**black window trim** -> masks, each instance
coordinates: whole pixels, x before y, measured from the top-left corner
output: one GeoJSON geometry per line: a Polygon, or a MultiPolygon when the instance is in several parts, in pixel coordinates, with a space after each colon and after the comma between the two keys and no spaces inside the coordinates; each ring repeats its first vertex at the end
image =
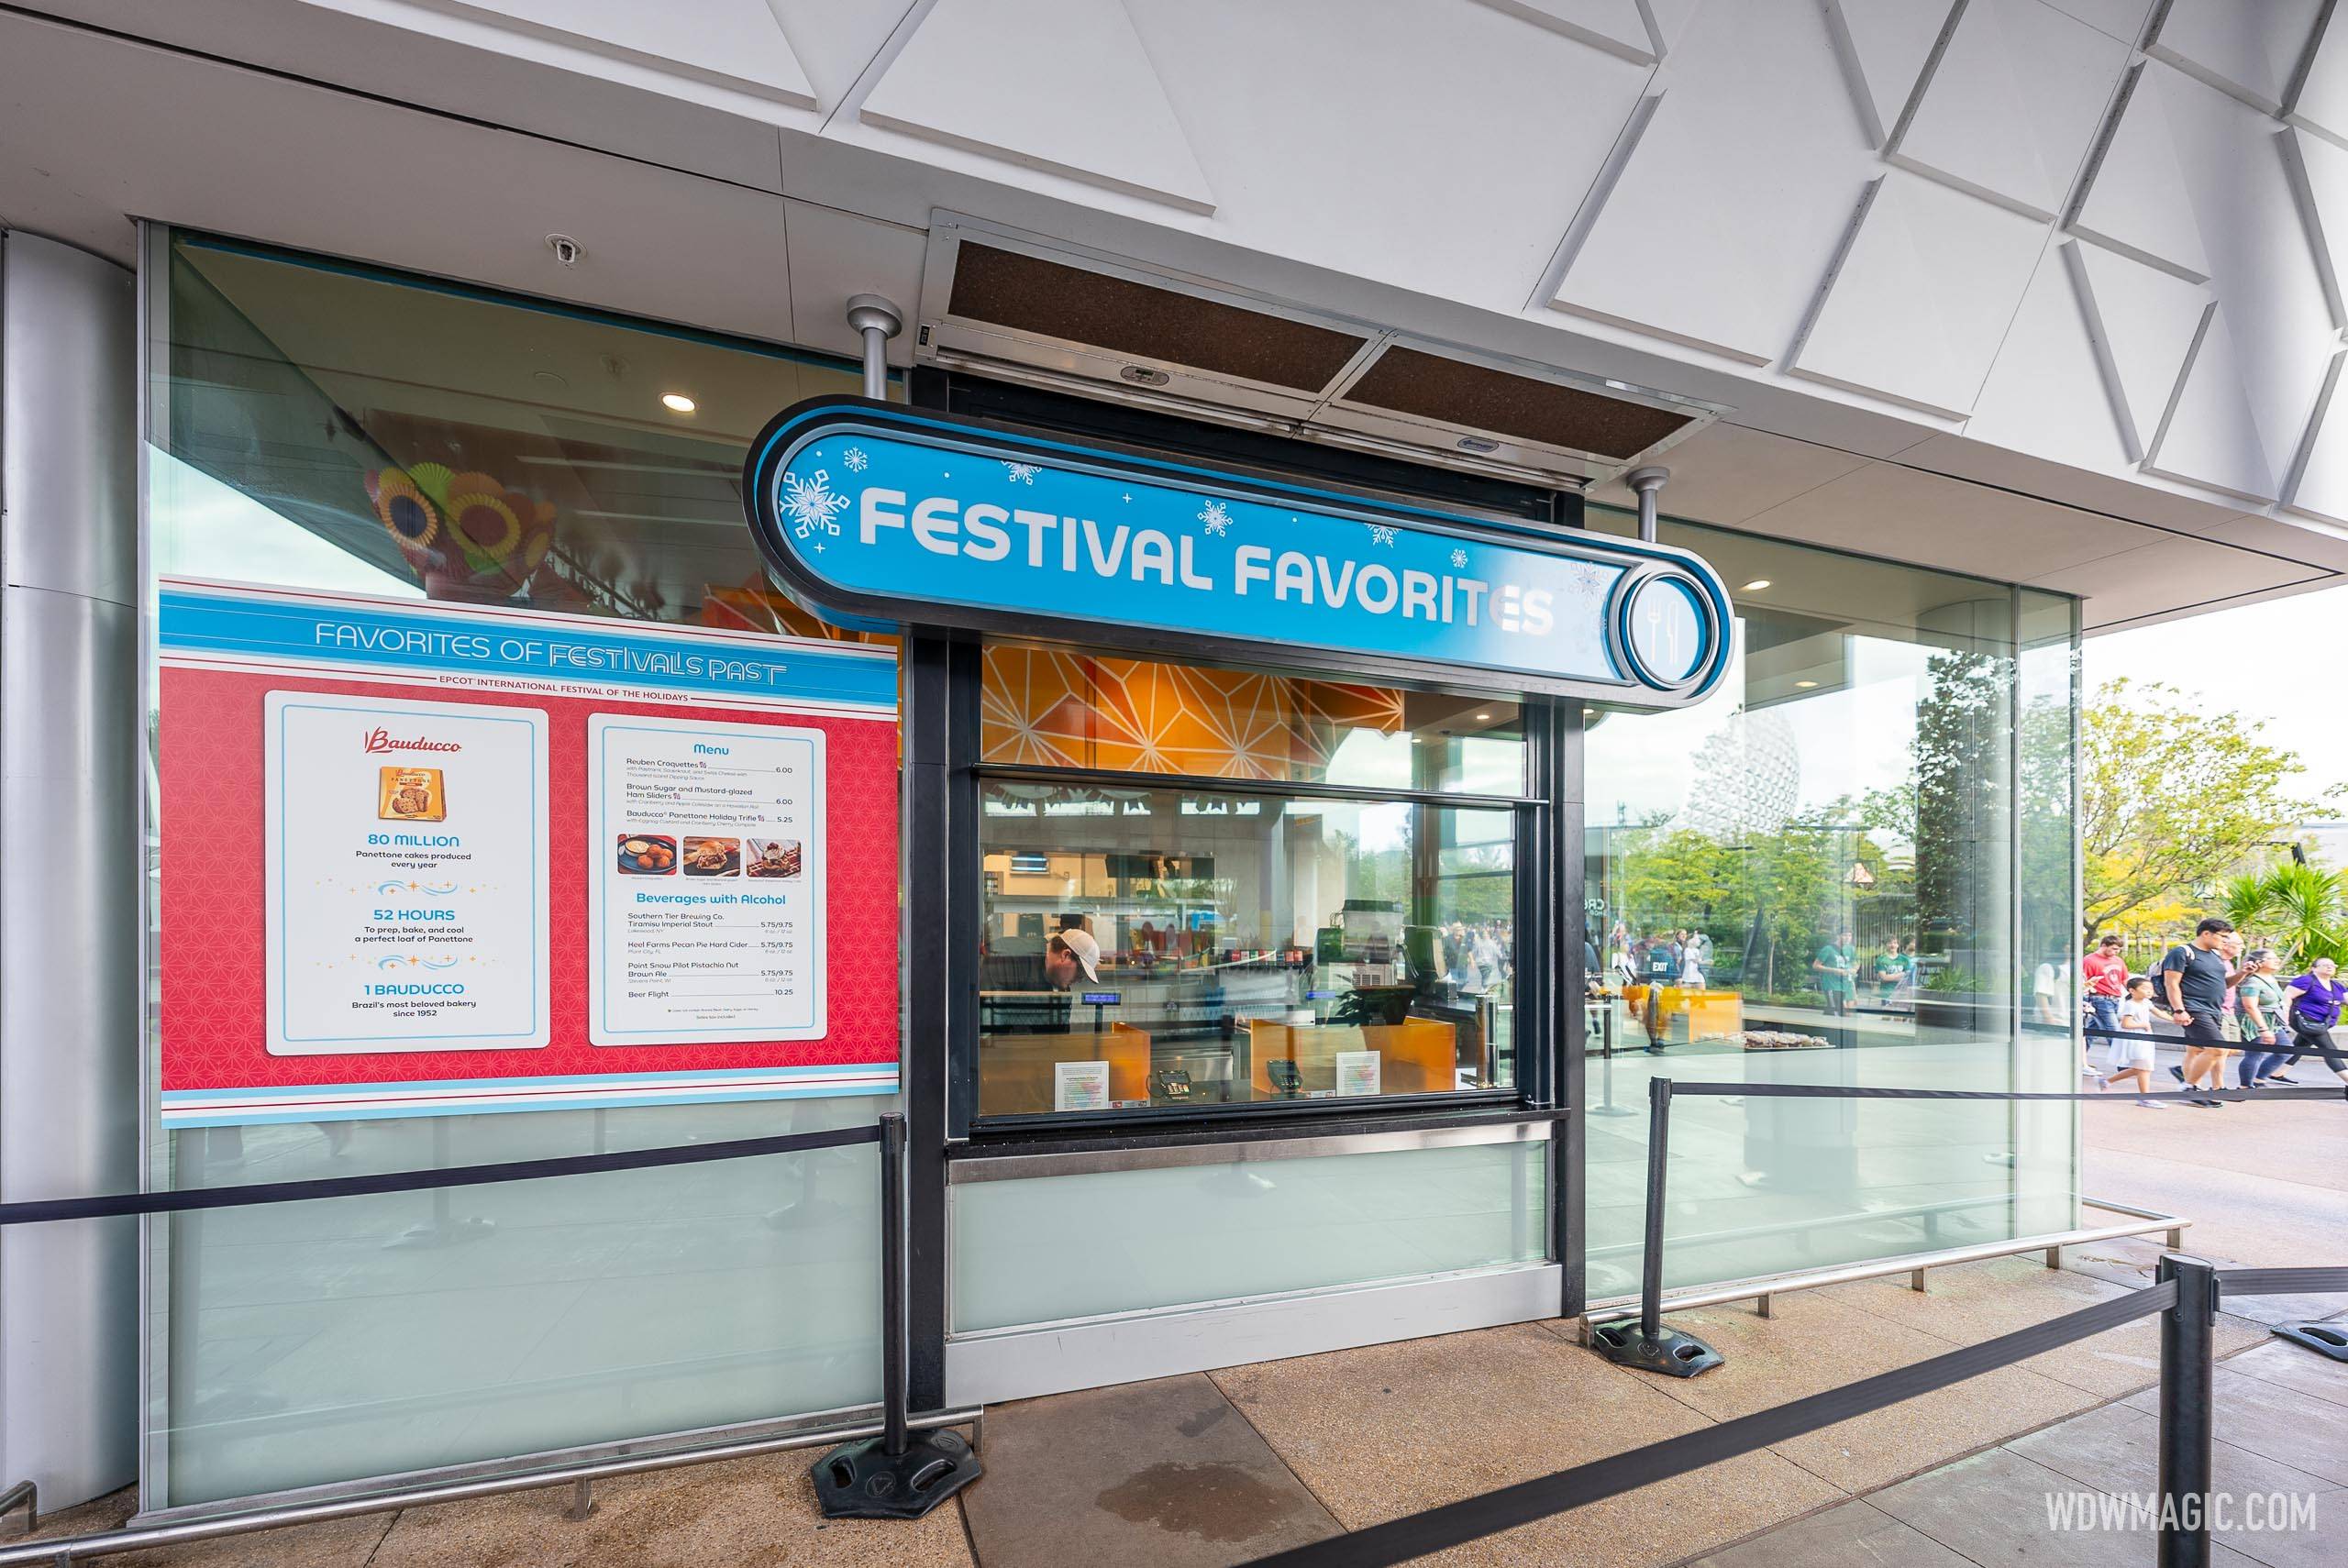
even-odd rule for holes
{"type": "MultiPolygon", "coordinates": [[[[1483,1119],[1509,1120],[1547,1111],[1553,1104],[1551,1059],[1558,1049],[1537,981],[1532,988],[1538,1014],[1524,1007],[1523,988],[1512,1000],[1515,1083],[1507,1087],[1347,1099],[1339,1097],[1210,1106],[1157,1106],[1075,1112],[985,1113],[978,1105],[977,1054],[983,1044],[974,1010],[969,1025],[953,1031],[952,1055],[968,1056],[952,1064],[951,1144],[958,1152],[1043,1153],[1053,1139],[1088,1129],[1111,1137],[1121,1128],[1138,1137],[1210,1134],[1214,1126],[1229,1127],[1235,1139],[1266,1123],[1348,1121],[1382,1111],[1411,1117],[1451,1110],[1483,1119]]],[[[1527,734],[1523,795],[1505,796],[1181,774],[973,762],[966,772],[979,793],[991,779],[1042,783],[1071,788],[1142,789],[1199,794],[1243,794],[1505,812],[1512,817],[1513,900],[1512,922],[1519,977],[1526,974],[1527,934],[1546,930],[1544,869],[1526,853],[1540,842],[1539,822],[1552,803],[1535,770],[1535,736],[1527,734]]],[[[982,812],[967,850],[972,886],[983,886],[984,827],[982,812]]],[[[1527,715],[1549,706],[1541,699],[1524,700],[1527,715]]]]}

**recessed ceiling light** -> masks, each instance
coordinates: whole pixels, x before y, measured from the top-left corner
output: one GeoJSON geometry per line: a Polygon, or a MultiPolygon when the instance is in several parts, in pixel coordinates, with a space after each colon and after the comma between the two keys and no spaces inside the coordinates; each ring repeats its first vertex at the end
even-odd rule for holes
{"type": "Polygon", "coordinates": [[[1794,682],[1797,689],[1806,690],[1814,688],[1820,683],[1815,680],[1808,679],[1803,679],[1794,682]]]}
{"type": "Polygon", "coordinates": [[[1475,716],[1478,721],[1490,721],[1493,715],[1488,712],[1479,712],[1475,716]]]}
{"type": "Polygon", "coordinates": [[[660,400],[664,406],[675,413],[687,414],[694,412],[697,405],[692,398],[678,392],[670,392],[662,395],[660,400]]]}
{"type": "Polygon", "coordinates": [[[1757,579],[1744,584],[1741,591],[1753,592],[1762,591],[1771,587],[1771,580],[1767,579],[1757,579]]]}

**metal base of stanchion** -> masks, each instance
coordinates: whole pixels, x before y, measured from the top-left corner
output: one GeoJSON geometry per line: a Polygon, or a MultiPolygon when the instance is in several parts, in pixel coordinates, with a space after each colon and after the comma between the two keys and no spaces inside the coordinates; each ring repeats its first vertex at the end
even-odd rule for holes
{"type": "Polygon", "coordinates": [[[983,1474],[983,1464],[969,1444],[954,1430],[939,1430],[911,1437],[902,1453],[890,1455],[885,1438],[878,1437],[836,1448],[817,1462],[812,1471],[820,1507],[825,1518],[919,1518],[983,1474]]]}
{"type": "Polygon", "coordinates": [[[1591,1331],[1595,1347],[1612,1363],[1670,1376],[1692,1377],[1723,1364],[1724,1357],[1702,1341],[1665,1326],[1651,1339],[1643,1332],[1640,1321],[1634,1320],[1597,1326],[1591,1331]]]}
{"type": "Polygon", "coordinates": [[[2343,1332],[2343,1325],[2321,1322],[2307,1323],[2275,1327],[2272,1331],[2275,1335],[2319,1353],[2335,1361],[2348,1363],[2348,1332],[2343,1332]]]}

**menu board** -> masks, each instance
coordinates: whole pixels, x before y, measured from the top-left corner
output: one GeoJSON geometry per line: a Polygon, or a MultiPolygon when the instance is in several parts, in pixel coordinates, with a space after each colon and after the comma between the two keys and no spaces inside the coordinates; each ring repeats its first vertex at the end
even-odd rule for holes
{"type": "Polygon", "coordinates": [[[825,1032],[825,843],[815,805],[824,796],[825,737],[821,731],[691,721],[616,718],[597,713],[588,720],[591,877],[590,1038],[596,1045],[814,1038],[825,1032]]]}
{"type": "Polygon", "coordinates": [[[892,648],[476,604],[404,601],[165,578],[157,597],[161,1100],[166,1127],[894,1092],[900,1052],[897,669],[892,648]]]}
{"type": "Polygon", "coordinates": [[[548,947],[542,937],[550,889],[543,838],[548,790],[547,724],[544,711],[272,691],[264,696],[267,1050],[277,1055],[544,1048],[549,1039],[548,947]]]}

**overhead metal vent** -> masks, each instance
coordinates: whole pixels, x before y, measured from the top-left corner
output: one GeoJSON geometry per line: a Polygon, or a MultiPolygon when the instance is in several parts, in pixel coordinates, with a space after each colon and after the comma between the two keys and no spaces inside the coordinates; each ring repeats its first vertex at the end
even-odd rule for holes
{"type": "Polygon", "coordinates": [[[915,348],[916,360],[1551,487],[1601,481],[1646,458],[1723,412],[1713,405],[1321,315],[1224,288],[940,215],[934,222],[915,348]]]}
{"type": "Polygon", "coordinates": [[[1338,400],[1342,405],[1390,412],[1437,425],[1496,432],[1561,450],[1578,450],[1627,462],[1687,429],[1697,418],[1696,413],[1638,403],[1397,345],[1390,345],[1338,400]]]}
{"type": "Polygon", "coordinates": [[[1182,365],[1221,375],[1313,393],[1327,386],[1368,343],[1368,337],[1084,270],[965,239],[953,275],[947,311],[954,316],[1103,348],[1146,363],[1182,365]]]}

